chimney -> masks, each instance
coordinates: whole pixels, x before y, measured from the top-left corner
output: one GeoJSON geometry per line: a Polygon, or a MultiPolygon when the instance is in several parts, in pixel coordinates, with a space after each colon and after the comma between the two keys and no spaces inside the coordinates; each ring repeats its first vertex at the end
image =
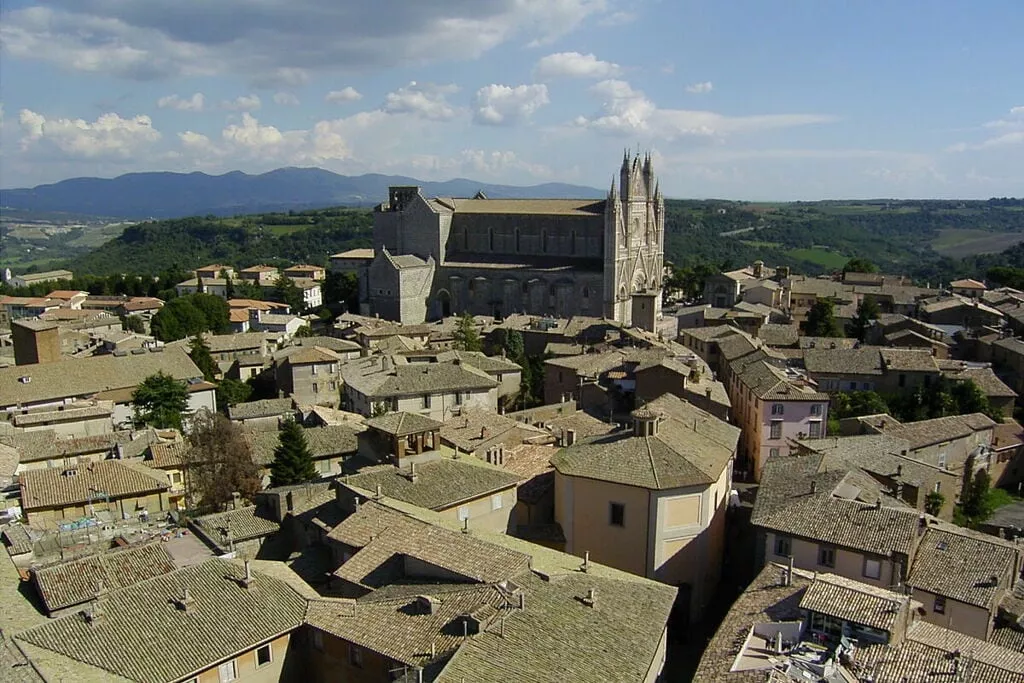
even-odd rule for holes
{"type": "Polygon", "coordinates": [[[525,593],[521,592],[519,594],[519,607],[520,611],[525,609],[525,593]]]}
{"type": "Polygon", "coordinates": [[[712,397],[712,389],[709,385],[709,387],[707,387],[705,391],[705,395],[707,400],[710,401],[712,397]]]}
{"type": "Polygon", "coordinates": [[[489,438],[489,431],[486,426],[482,426],[480,432],[480,438],[481,440],[485,440],[489,438]]]}
{"type": "Polygon", "coordinates": [[[248,589],[254,585],[254,578],[251,572],[251,564],[248,559],[244,561],[244,567],[245,573],[244,577],[242,581],[243,586],[248,589]]]}
{"type": "Polygon", "coordinates": [[[590,588],[587,593],[587,596],[583,599],[583,603],[588,606],[592,608],[595,606],[596,598],[596,589],[590,588]]]}
{"type": "Polygon", "coordinates": [[[903,472],[903,468],[902,464],[898,464],[897,466],[896,477],[902,477],[903,472]]]}
{"type": "Polygon", "coordinates": [[[785,572],[785,576],[784,585],[788,587],[792,585],[792,579],[794,567],[794,559],[791,553],[788,560],[788,565],[785,572]]]}
{"type": "Polygon", "coordinates": [[[382,490],[382,485],[379,483],[376,484],[375,493],[375,499],[379,500],[379,499],[383,497],[382,490]]]}
{"type": "Polygon", "coordinates": [[[810,492],[812,495],[816,493],[817,489],[817,482],[813,479],[810,483],[810,492]]]}
{"type": "Polygon", "coordinates": [[[416,472],[415,462],[410,464],[410,474],[409,478],[412,483],[416,483],[418,476],[416,472]]]}
{"type": "Polygon", "coordinates": [[[230,495],[232,496],[231,507],[232,510],[240,510],[242,506],[241,505],[241,497],[239,492],[235,491],[230,495]]]}
{"type": "Polygon", "coordinates": [[[589,571],[590,565],[589,555],[589,551],[585,551],[583,564],[581,566],[581,571],[585,573],[589,571]]]}

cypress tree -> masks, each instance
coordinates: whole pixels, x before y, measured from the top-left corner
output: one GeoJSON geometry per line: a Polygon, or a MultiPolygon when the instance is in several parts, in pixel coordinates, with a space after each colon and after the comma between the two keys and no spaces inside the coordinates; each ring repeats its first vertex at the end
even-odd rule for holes
{"type": "Polygon", "coordinates": [[[288,420],[283,426],[279,436],[279,444],[275,449],[273,462],[271,466],[271,487],[294,485],[317,479],[318,474],[302,427],[293,420],[288,420]]]}

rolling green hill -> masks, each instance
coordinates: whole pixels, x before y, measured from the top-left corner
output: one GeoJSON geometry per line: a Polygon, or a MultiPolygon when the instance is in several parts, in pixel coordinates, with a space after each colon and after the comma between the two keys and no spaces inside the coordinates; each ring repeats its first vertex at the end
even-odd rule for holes
{"type": "MultiPolygon", "coordinates": [[[[718,267],[733,267],[760,259],[770,264],[789,265],[799,272],[814,274],[838,269],[852,256],[867,258],[884,271],[909,275],[921,280],[942,281],[968,275],[982,275],[992,265],[1018,265],[1006,253],[1023,251],[1012,248],[1024,240],[1024,200],[992,200],[986,201],[918,201],[806,202],[769,204],[721,201],[669,200],[666,204],[666,258],[679,266],[710,262],[718,267]]],[[[189,269],[212,262],[223,262],[242,267],[258,263],[306,262],[323,264],[329,254],[371,244],[372,213],[362,209],[325,209],[296,212],[259,214],[229,218],[204,217],[157,221],[130,226],[118,237],[67,264],[74,272],[101,275],[123,272],[151,274],[173,267],[189,269]]]]}

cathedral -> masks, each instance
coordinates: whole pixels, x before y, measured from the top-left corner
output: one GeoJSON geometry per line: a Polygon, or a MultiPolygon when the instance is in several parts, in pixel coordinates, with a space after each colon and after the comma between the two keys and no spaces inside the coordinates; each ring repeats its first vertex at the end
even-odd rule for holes
{"type": "Polygon", "coordinates": [[[363,312],[409,324],[466,312],[499,318],[515,313],[555,317],[584,315],[607,318],[652,331],[660,314],[663,269],[665,216],[664,203],[650,157],[626,153],[605,200],[541,199],[489,199],[481,193],[472,198],[424,197],[418,187],[390,187],[388,200],[374,209],[374,256],[360,280],[363,312]]]}

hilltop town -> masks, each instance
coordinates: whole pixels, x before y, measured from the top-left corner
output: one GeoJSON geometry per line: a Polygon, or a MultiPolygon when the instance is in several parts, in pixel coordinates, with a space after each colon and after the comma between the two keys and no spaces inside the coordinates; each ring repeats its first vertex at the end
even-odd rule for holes
{"type": "Polygon", "coordinates": [[[430,197],[417,187],[393,187],[373,212],[373,246],[328,255],[315,264],[212,263],[157,288],[163,295],[93,294],[69,287],[78,274],[65,270],[7,276],[14,293],[0,297],[0,539],[0,680],[198,683],[244,681],[610,681],[965,683],[1024,681],[1024,429],[1018,421],[1024,385],[1024,292],[972,279],[922,283],[856,259],[834,273],[814,277],[760,261],[705,276],[697,292],[679,290],[665,258],[665,205],[652,157],[626,153],[604,200],[430,197]]]}

